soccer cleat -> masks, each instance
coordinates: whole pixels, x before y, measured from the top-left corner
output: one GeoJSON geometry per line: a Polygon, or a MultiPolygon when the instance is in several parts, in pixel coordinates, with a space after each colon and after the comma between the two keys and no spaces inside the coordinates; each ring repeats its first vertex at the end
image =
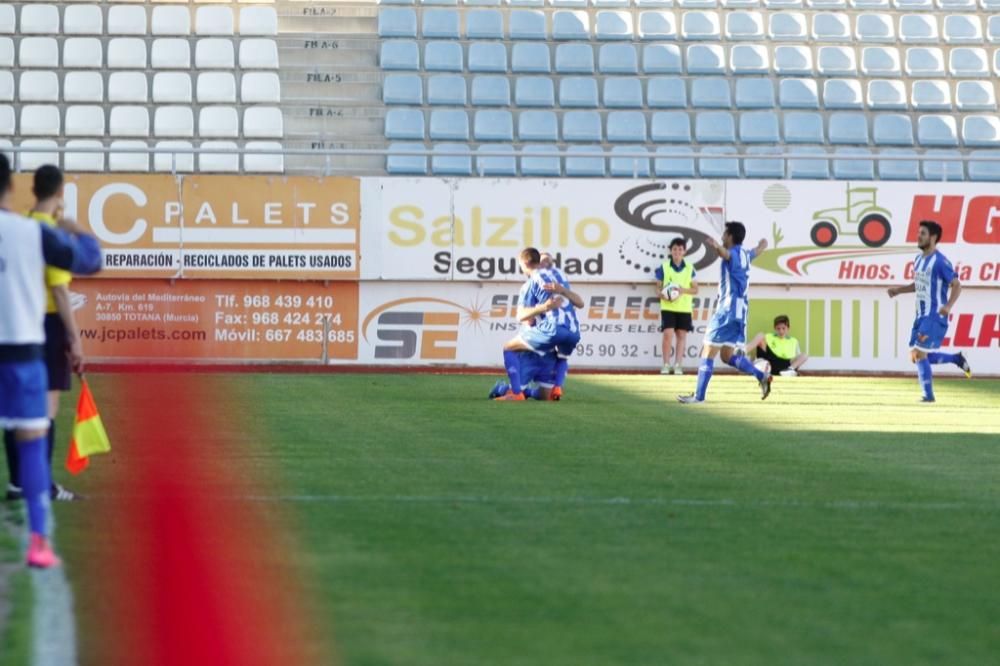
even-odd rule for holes
{"type": "Polygon", "coordinates": [[[563,395],[562,388],[558,386],[553,387],[550,393],[550,401],[560,401],[563,395]]]}
{"type": "Polygon", "coordinates": [[[32,533],[30,537],[29,548],[26,557],[26,564],[30,567],[44,569],[59,566],[61,562],[52,549],[47,539],[42,534],[32,533]]]}
{"type": "Polygon", "coordinates": [[[793,369],[787,369],[780,372],[779,375],[782,377],[797,377],[798,375],[797,371],[793,369]]]}
{"type": "Polygon", "coordinates": [[[679,365],[673,367],[673,374],[678,376],[684,374],[682,367],[679,365]]]}
{"type": "Polygon", "coordinates": [[[958,355],[959,359],[956,365],[962,369],[965,374],[967,378],[971,378],[972,374],[971,367],[968,362],[968,361],[961,351],[958,355]]]}
{"type": "Polygon", "coordinates": [[[767,374],[764,378],[759,381],[759,383],[761,390],[761,400],[766,400],[771,392],[771,387],[773,379],[772,374],[767,374]]]}
{"type": "Polygon", "coordinates": [[[925,396],[924,395],[921,399],[922,404],[923,403],[933,403],[937,401],[933,398],[929,398],[925,396]]]}
{"type": "Polygon", "coordinates": [[[704,400],[698,400],[694,393],[687,395],[678,395],[676,400],[680,403],[685,404],[696,404],[704,402],[704,400]]]}
{"type": "Polygon", "coordinates": [[[59,484],[54,483],[50,489],[50,496],[53,501],[70,502],[83,500],[84,496],[67,489],[59,484]]]}
{"type": "Polygon", "coordinates": [[[506,393],[509,389],[509,385],[502,380],[498,380],[493,387],[489,393],[488,398],[492,400],[498,398],[506,393]]]}
{"type": "Polygon", "coordinates": [[[18,501],[23,500],[23,492],[21,488],[8,483],[5,499],[8,501],[18,501]]]}
{"type": "Polygon", "coordinates": [[[524,401],[526,400],[525,396],[523,392],[519,393],[514,393],[508,390],[505,394],[499,397],[494,398],[494,400],[499,401],[524,401]]]}
{"type": "Polygon", "coordinates": [[[672,366],[668,365],[669,364],[664,364],[661,369],[660,372],[661,375],[669,375],[671,374],[673,369],[672,366]]]}

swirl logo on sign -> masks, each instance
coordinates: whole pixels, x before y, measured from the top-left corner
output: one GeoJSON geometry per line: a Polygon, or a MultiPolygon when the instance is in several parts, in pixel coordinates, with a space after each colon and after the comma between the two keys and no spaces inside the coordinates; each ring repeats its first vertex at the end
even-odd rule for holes
{"type": "Polygon", "coordinates": [[[625,192],[615,200],[614,211],[623,222],[647,233],[627,239],[618,245],[619,258],[628,266],[643,274],[651,274],[669,255],[669,243],[674,237],[681,236],[688,241],[687,257],[698,270],[703,269],[714,263],[718,255],[706,242],[713,230],[721,234],[723,217],[721,208],[697,205],[693,200],[696,195],[690,184],[660,182],[638,186],[625,192]]]}

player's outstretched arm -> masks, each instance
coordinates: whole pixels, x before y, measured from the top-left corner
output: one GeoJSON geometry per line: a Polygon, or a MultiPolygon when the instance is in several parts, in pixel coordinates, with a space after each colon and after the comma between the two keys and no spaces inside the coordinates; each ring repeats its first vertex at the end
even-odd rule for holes
{"type": "Polygon", "coordinates": [[[60,229],[54,229],[44,225],[40,225],[42,236],[42,249],[44,260],[48,265],[78,274],[87,275],[96,273],[101,269],[102,261],[100,248],[96,238],[85,233],[72,221],[60,220],[60,229]]]}
{"type": "Polygon", "coordinates": [[[912,283],[905,286],[897,287],[892,287],[888,288],[887,292],[890,297],[895,297],[895,296],[907,293],[915,293],[916,289],[915,283],[912,283]]]}
{"type": "Polygon", "coordinates": [[[761,255],[768,247],[768,243],[766,239],[761,239],[757,245],[754,249],[752,255],[751,260],[761,255]]]}
{"type": "Polygon", "coordinates": [[[724,247],[713,238],[709,237],[706,241],[708,245],[714,249],[721,258],[725,261],[729,261],[731,254],[728,249],[724,247]]]}
{"type": "Polygon", "coordinates": [[[949,286],[950,292],[948,302],[939,308],[939,313],[943,316],[947,316],[958,299],[962,291],[962,287],[959,279],[956,277],[951,282],[949,286]]]}

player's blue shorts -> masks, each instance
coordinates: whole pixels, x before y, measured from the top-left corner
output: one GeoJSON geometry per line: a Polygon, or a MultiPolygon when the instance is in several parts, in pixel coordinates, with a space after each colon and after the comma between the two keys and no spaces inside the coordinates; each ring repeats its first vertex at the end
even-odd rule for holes
{"type": "Polygon", "coordinates": [[[909,342],[909,347],[928,352],[940,349],[944,338],[947,332],[948,324],[947,317],[936,314],[916,318],[913,325],[909,342]]]}
{"type": "Polygon", "coordinates": [[[544,387],[551,388],[555,383],[557,355],[553,353],[548,353],[541,355],[530,352],[523,352],[519,355],[520,363],[520,377],[522,384],[527,385],[534,382],[544,387]]]}
{"type": "Polygon", "coordinates": [[[46,366],[41,359],[28,361],[0,362],[0,429],[16,428],[33,429],[48,428],[48,416],[47,393],[48,388],[46,366]]]}
{"type": "Polygon", "coordinates": [[[555,350],[560,357],[566,358],[572,354],[580,340],[580,335],[578,331],[573,331],[564,327],[556,327],[550,330],[537,327],[522,327],[518,336],[536,353],[542,355],[555,350]]]}
{"type": "Polygon", "coordinates": [[[744,347],[746,340],[746,322],[733,319],[723,312],[716,312],[711,319],[705,335],[705,342],[713,346],[736,347],[744,347]]]}

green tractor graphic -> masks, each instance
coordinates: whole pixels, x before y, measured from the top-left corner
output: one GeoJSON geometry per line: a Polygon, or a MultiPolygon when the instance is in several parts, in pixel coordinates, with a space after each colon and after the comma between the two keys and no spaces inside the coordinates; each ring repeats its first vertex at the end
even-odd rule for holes
{"type": "Polygon", "coordinates": [[[877,205],[877,188],[869,187],[848,188],[846,195],[846,206],[821,210],[814,213],[813,224],[810,234],[811,239],[817,247],[831,247],[841,235],[857,235],[866,246],[875,248],[883,246],[890,239],[891,229],[889,218],[891,214],[888,210],[877,205]],[[856,224],[856,232],[851,230],[856,224]]]}

